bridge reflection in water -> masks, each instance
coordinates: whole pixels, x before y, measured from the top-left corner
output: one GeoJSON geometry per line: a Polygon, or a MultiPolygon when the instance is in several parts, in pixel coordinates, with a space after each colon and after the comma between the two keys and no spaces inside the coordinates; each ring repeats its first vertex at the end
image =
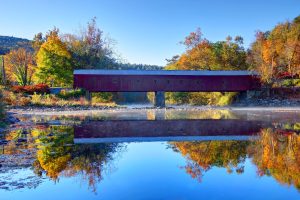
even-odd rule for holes
{"type": "Polygon", "coordinates": [[[121,120],[99,121],[93,121],[83,122],[82,124],[74,126],[74,143],[81,143],[126,142],[145,141],[180,141],[209,140],[248,140],[256,136],[261,129],[268,126],[269,123],[261,121],[249,121],[237,119],[191,119],[189,120],[121,120]]]}

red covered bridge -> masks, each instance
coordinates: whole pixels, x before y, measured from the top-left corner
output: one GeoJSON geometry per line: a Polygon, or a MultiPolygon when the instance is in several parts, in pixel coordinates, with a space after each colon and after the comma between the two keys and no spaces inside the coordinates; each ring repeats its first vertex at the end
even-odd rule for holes
{"type": "Polygon", "coordinates": [[[164,92],[217,92],[215,91],[224,92],[236,92],[260,89],[259,77],[255,72],[245,71],[194,71],[172,70],[74,70],[74,88],[83,88],[90,92],[155,92],[156,94],[155,102],[156,106],[164,106],[164,92]]]}

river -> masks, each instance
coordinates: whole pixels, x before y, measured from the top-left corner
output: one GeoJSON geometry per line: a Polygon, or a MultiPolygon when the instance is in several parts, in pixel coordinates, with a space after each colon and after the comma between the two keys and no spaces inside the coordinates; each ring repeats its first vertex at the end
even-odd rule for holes
{"type": "Polygon", "coordinates": [[[34,114],[18,114],[17,116],[21,121],[1,136],[0,155],[0,200],[34,199],[53,200],[83,199],[87,200],[98,199],[254,199],[300,199],[300,112],[263,110],[195,109],[124,109],[122,110],[108,110],[93,112],[85,112],[57,115],[44,113],[34,114]]]}

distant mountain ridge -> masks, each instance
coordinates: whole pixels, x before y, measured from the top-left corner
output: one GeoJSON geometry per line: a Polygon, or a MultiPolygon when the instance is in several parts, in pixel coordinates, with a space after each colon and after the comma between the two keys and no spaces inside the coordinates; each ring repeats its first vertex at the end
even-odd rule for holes
{"type": "Polygon", "coordinates": [[[31,40],[9,36],[1,36],[0,34],[0,55],[3,55],[9,52],[11,49],[24,48],[30,51],[33,51],[33,49],[31,45],[31,40]]]}

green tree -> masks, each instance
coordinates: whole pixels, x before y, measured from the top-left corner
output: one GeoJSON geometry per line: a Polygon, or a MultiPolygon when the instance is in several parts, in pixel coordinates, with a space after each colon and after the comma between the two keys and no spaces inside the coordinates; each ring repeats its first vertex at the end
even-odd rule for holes
{"type": "Polygon", "coordinates": [[[37,54],[37,67],[36,76],[37,82],[46,83],[53,86],[62,86],[71,85],[72,81],[72,74],[71,55],[67,48],[67,46],[60,38],[58,34],[59,30],[55,28],[51,31],[50,31],[46,37],[46,41],[42,44],[37,54]]]}

